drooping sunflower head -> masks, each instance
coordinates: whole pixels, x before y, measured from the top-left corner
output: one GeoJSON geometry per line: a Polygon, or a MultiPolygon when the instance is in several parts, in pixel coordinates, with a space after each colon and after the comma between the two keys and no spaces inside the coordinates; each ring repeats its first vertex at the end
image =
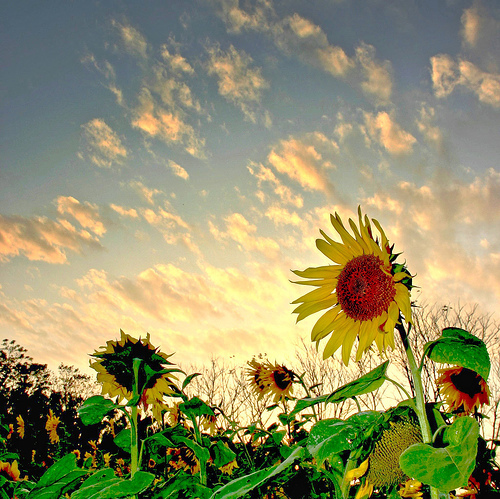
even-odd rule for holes
{"type": "Polygon", "coordinates": [[[359,339],[356,361],[360,360],[363,353],[375,342],[380,352],[385,352],[388,347],[394,348],[394,329],[402,314],[407,322],[411,322],[411,306],[410,301],[411,277],[404,265],[395,263],[397,257],[377,219],[371,221],[380,233],[380,238],[374,238],[370,220],[358,210],[359,221],[357,226],[350,218],[349,223],[353,235],[346,230],[339,215],[331,216],[331,222],[343,242],[337,242],[321,231],[323,238],[316,241],[317,248],[335,264],[293,272],[298,276],[307,280],[294,282],[317,287],[296,300],[292,304],[299,304],[294,310],[299,321],[315,313],[326,310],[313,327],[311,334],[312,341],[319,343],[322,339],[331,334],[323,353],[325,359],[334,354],[342,345],[342,357],[344,364],[348,364],[354,340],[359,339]]]}
{"type": "Polygon", "coordinates": [[[169,367],[174,365],[168,359],[174,354],[166,355],[150,344],[150,334],[143,338],[136,339],[120,330],[121,336],[120,341],[108,341],[106,347],[101,347],[101,351],[95,351],[92,355],[96,360],[90,363],[91,367],[97,371],[97,379],[102,385],[102,393],[113,397],[117,396],[119,400],[125,399],[129,401],[133,398],[135,381],[134,366],[134,360],[139,359],[137,390],[140,397],[140,403],[146,407],[152,405],[154,418],[161,420],[161,410],[167,407],[163,403],[163,396],[174,393],[173,383],[176,378],[172,373],[181,370],[169,367]]]}
{"type": "Polygon", "coordinates": [[[459,366],[452,367],[439,370],[440,375],[436,382],[440,390],[441,394],[446,401],[449,411],[461,413],[471,413],[482,405],[489,405],[489,389],[484,379],[473,370],[459,366]]]}
{"type": "Polygon", "coordinates": [[[247,371],[252,388],[258,395],[261,398],[267,395],[273,395],[275,404],[280,400],[291,396],[294,381],[297,376],[294,372],[283,365],[273,364],[268,361],[261,363],[254,359],[247,364],[251,367],[247,371]]]}
{"type": "Polygon", "coordinates": [[[0,461],[0,477],[6,478],[7,480],[16,481],[20,480],[20,472],[18,468],[18,464],[15,459],[12,463],[4,462],[0,461]]]}
{"type": "Polygon", "coordinates": [[[399,459],[402,453],[411,445],[422,441],[420,426],[410,417],[403,417],[390,422],[388,427],[383,430],[373,449],[366,460],[356,469],[350,471],[348,475],[349,479],[364,477],[356,495],[356,499],[366,495],[370,496],[374,489],[388,489],[405,482],[408,478],[401,469],[399,463],[399,459]]]}

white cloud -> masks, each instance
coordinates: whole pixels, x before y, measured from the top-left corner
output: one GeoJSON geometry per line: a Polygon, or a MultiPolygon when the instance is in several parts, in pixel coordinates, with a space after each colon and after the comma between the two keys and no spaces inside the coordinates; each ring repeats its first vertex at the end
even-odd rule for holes
{"type": "Polygon", "coordinates": [[[247,119],[254,123],[257,121],[258,113],[258,106],[261,100],[263,91],[269,87],[269,83],[262,77],[261,69],[257,67],[253,67],[253,61],[251,57],[243,51],[237,51],[232,44],[226,52],[222,51],[219,46],[212,46],[207,48],[209,56],[208,67],[208,74],[217,76],[218,82],[218,90],[220,95],[230,102],[237,106],[243,113],[247,119]]]}
{"type": "Polygon", "coordinates": [[[334,168],[331,160],[338,151],[338,145],[319,132],[306,135],[299,139],[291,137],[287,140],[281,140],[279,145],[273,148],[267,157],[268,161],[273,167],[277,171],[286,175],[297,182],[306,189],[321,191],[327,193],[333,192],[334,188],[328,177],[328,170],[334,168]]]}
{"type": "Polygon", "coordinates": [[[6,261],[15,256],[24,255],[30,260],[44,261],[49,263],[60,264],[67,262],[66,250],[70,250],[81,254],[85,248],[96,249],[103,249],[98,239],[85,230],[79,231],[66,220],[54,221],[45,217],[35,217],[27,218],[19,216],[0,216],[0,261],[6,261]]]}
{"type": "Polygon", "coordinates": [[[173,172],[173,174],[185,180],[189,180],[189,175],[187,171],[178,164],[172,160],[168,160],[167,167],[169,169],[173,172]]]}
{"type": "Polygon", "coordinates": [[[494,107],[500,107],[500,73],[491,73],[483,71],[471,62],[461,59],[457,63],[448,55],[440,54],[431,58],[431,73],[434,91],[437,98],[448,97],[458,85],[473,92],[481,102],[488,104],[494,107]]]}
{"type": "Polygon", "coordinates": [[[401,128],[387,112],[383,111],[378,113],[376,116],[370,113],[365,113],[365,122],[368,133],[370,137],[380,143],[389,153],[397,155],[400,154],[407,154],[411,152],[416,141],[415,137],[401,128]]]}
{"type": "Polygon", "coordinates": [[[87,156],[92,163],[102,168],[110,168],[116,165],[121,165],[124,159],[127,157],[128,153],[119,136],[102,120],[96,118],[82,126],[85,143],[85,151],[80,157],[87,156]]]}
{"type": "Polygon", "coordinates": [[[57,209],[60,214],[68,214],[74,217],[79,222],[82,227],[90,230],[100,237],[106,232],[106,228],[99,214],[99,210],[97,205],[87,202],[81,203],[76,199],[70,196],[59,196],[56,201],[57,209]]]}
{"type": "Polygon", "coordinates": [[[145,59],[147,58],[148,44],[144,36],[135,28],[128,23],[122,24],[116,20],[112,20],[112,26],[116,28],[120,35],[123,46],[127,53],[140,58],[145,59]]]}

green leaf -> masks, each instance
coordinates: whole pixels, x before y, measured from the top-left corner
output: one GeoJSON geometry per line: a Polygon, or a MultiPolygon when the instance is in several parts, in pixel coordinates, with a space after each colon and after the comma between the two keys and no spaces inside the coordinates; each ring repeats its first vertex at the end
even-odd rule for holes
{"type": "Polygon", "coordinates": [[[104,416],[116,409],[117,407],[112,401],[103,397],[104,396],[97,395],[89,398],[82,404],[78,410],[78,413],[84,425],[88,426],[89,425],[100,423],[104,416]]]}
{"type": "Polygon", "coordinates": [[[191,374],[184,379],[182,386],[182,390],[184,390],[194,378],[201,375],[201,373],[194,373],[192,374],[191,374]]]}
{"type": "Polygon", "coordinates": [[[289,457],[284,461],[268,469],[260,470],[232,481],[216,491],[211,497],[210,499],[236,499],[243,496],[250,491],[261,485],[274,476],[280,473],[292,464],[295,460],[303,457],[305,450],[303,447],[296,447],[289,457]]]}
{"type": "Polygon", "coordinates": [[[28,496],[29,498],[52,499],[55,497],[59,497],[64,489],[68,488],[75,482],[88,473],[86,470],[76,468],[76,456],[72,453],[65,456],[51,466],[42,476],[28,496]]]}
{"type": "Polygon", "coordinates": [[[324,395],[314,398],[305,398],[297,400],[296,404],[294,408],[290,413],[290,417],[292,417],[303,410],[321,403],[325,403],[327,399],[330,395],[324,395]]]}
{"type": "Polygon", "coordinates": [[[131,429],[129,428],[125,428],[119,432],[113,440],[116,445],[125,451],[129,453],[130,453],[131,447],[131,429]]]}
{"type": "Polygon", "coordinates": [[[211,450],[212,450],[214,456],[213,463],[216,468],[219,468],[235,460],[237,455],[226,445],[222,441],[218,440],[213,446],[211,450]]]}
{"type": "Polygon", "coordinates": [[[442,336],[437,340],[427,343],[424,348],[424,353],[435,362],[453,364],[470,369],[477,373],[487,382],[491,365],[487,348],[485,344],[481,339],[470,333],[460,328],[445,328],[442,332],[442,336]]]}
{"type": "Polygon", "coordinates": [[[385,361],[384,363],[356,380],[341,387],[328,396],[326,402],[329,403],[333,402],[338,403],[348,399],[371,392],[379,388],[384,382],[389,363],[389,361],[385,361]]]}
{"type": "Polygon", "coordinates": [[[160,494],[154,497],[161,498],[183,499],[187,498],[208,499],[212,492],[211,490],[204,486],[200,485],[198,477],[189,475],[181,475],[175,477],[169,485],[161,490],[160,494]]]}
{"type": "Polygon", "coordinates": [[[194,417],[198,416],[207,415],[213,416],[214,414],[213,410],[204,402],[196,396],[185,402],[184,402],[179,405],[179,409],[185,414],[189,417],[194,417]]]}
{"type": "Polygon", "coordinates": [[[208,449],[189,439],[181,436],[175,436],[174,440],[177,444],[181,443],[185,445],[192,450],[195,454],[198,460],[206,462],[210,459],[210,454],[208,449]]]}
{"type": "Polygon", "coordinates": [[[371,429],[382,422],[383,417],[379,412],[373,411],[359,412],[346,420],[336,419],[327,419],[317,422],[311,429],[308,439],[307,448],[310,453],[316,460],[318,467],[321,467],[324,461],[344,451],[355,449],[361,445],[365,437],[369,434],[371,429]]]}
{"type": "Polygon", "coordinates": [[[149,487],[155,479],[155,475],[147,472],[137,471],[132,479],[125,479],[114,476],[113,469],[105,469],[97,472],[83,483],[79,490],[75,492],[71,495],[72,499],[111,499],[130,496],[141,493],[149,487]]]}
{"type": "Polygon", "coordinates": [[[459,417],[451,426],[447,426],[443,433],[443,443],[446,447],[434,447],[429,444],[418,443],[411,446],[400,455],[400,466],[405,474],[445,492],[467,485],[470,476],[475,466],[478,445],[479,427],[474,419],[467,417],[459,417]]]}

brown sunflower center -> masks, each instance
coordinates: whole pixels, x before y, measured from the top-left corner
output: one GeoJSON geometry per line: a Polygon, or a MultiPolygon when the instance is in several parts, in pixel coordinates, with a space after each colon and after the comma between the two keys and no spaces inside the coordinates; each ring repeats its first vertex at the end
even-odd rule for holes
{"type": "Polygon", "coordinates": [[[457,390],[468,395],[471,399],[482,391],[480,383],[480,376],[472,370],[466,368],[462,368],[459,372],[450,375],[450,379],[457,390]]]}
{"type": "Polygon", "coordinates": [[[382,259],[372,254],[357,256],[347,262],[339,275],[336,290],[339,303],[347,316],[355,320],[367,321],[377,317],[387,310],[396,293],[393,277],[384,272],[382,259]]]}
{"type": "Polygon", "coordinates": [[[292,377],[290,372],[285,368],[284,368],[273,371],[273,378],[276,385],[280,390],[285,390],[291,385],[292,381],[292,377]]]}

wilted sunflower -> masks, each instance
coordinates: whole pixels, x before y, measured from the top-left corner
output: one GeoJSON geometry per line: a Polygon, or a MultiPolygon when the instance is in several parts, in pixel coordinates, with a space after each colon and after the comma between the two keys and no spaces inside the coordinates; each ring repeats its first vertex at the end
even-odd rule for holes
{"type": "Polygon", "coordinates": [[[294,372],[282,365],[272,363],[268,361],[261,363],[254,359],[247,364],[251,367],[247,371],[253,390],[258,394],[259,398],[269,394],[274,396],[274,402],[276,403],[280,400],[290,396],[293,388],[293,384],[294,380],[297,376],[294,372]]]}
{"type": "Polygon", "coordinates": [[[470,413],[484,404],[489,405],[489,389],[484,379],[477,373],[470,369],[458,366],[438,370],[440,375],[436,382],[439,387],[441,395],[445,398],[450,411],[456,411],[462,413],[470,413]]]}
{"type": "Polygon", "coordinates": [[[20,438],[23,439],[25,434],[25,423],[21,415],[20,415],[16,417],[17,427],[17,432],[20,438]]]}
{"type": "Polygon", "coordinates": [[[97,351],[90,355],[98,360],[91,362],[90,366],[98,372],[96,380],[102,384],[102,393],[113,397],[117,396],[119,400],[125,399],[129,402],[133,397],[134,383],[135,383],[133,367],[134,359],[138,359],[142,361],[139,366],[138,377],[138,389],[141,390],[139,404],[143,405],[145,409],[151,404],[155,420],[162,421],[161,411],[167,407],[163,402],[163,396],[175,393],[171,387],[175,377],[171,372],[181,372],[177,369],[163,367],[174,365],[167,359],[174,354],[166,355],[151,345],[149,332],[145,338],[136,339],[120,330],[121,336],[120,341],[108,341],[106,347],[101,347],[102,351],[97,351]]]}
{"type": "Polygon", "coordinates": [[[399,463],[400,455],[411,445],[422,441],[420,426],[409,417],[405,417],[398,421],[390,422],[390,426],[382,431],[382,433],[368,457],[359,467],[348,472],[346,478],[350,481],[365,476],[364,481],[358,490],[355,499],[359,499],[371,495],[374,489],[389,488],[405,482],[408,478],[401,469],[399,463]]]}
{"type": "Polygon", "coordinates": [[[348,364],[354,341],[359,338],[356,361],[360,359],[362,355],[375,340],[381,354],[389,347],[394,348],[394,329],[402,313],[407,323],[411,321],[411,310],[409,289],[411,285],[411,277],[406,271],[403,265],[394,263],[397,257],[378,221],[372,218],[373,223],[380,233],[381,239],[374,238],[370,222],[367,216],[363,217],[359,208],[359,229],[350,218],[349,223],[354,237],[346,230],[338,214],[330,215],[331,223],[342,239],[342,243],[333,240],[320,229],[321,235],[325,238],[316,240],[317,248],[335,264],[298,271],[293,271],[296,275],[307,280],[294,282],[298,284],[309,285],[318,287],[291,303],[300,304],[293,312],[298,314],[297,322],[317,312],[328,309],[317,321],[311,332],[311,340],[318,342],[332,333],[323,353],[325,359],[334,354],[342,345],[342,357],[344,364],[348,364]]]}

